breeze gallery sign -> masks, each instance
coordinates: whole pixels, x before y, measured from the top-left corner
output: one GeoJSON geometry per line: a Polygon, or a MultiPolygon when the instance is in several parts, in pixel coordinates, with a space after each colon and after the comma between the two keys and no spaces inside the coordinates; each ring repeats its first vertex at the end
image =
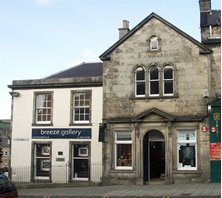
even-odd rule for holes
{"type": "Polygon", "coordinates": [[[32,138],[35,139],[59,139],[63,138],[79,139],[91,139],[91,129],[89,128],[33,128],[32,131],[32,138]]]}

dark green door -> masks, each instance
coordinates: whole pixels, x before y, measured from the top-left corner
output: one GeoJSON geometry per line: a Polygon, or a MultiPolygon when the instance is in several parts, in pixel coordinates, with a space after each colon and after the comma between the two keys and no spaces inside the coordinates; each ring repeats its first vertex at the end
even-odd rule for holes
{"type": "Polygon", "coordinates": [[[221,182],[221,101],[219,97],[217,100],[210,103],[209,104],[210,108],[211,106],[211,110],[209,116],[209,122],[210,140],[210,158],[211,178],[211,182],[221,182]]]}

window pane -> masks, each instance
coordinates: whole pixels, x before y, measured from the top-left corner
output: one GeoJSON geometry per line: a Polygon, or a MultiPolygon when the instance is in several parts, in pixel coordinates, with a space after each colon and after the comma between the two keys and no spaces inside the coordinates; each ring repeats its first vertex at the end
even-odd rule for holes
{"type": "Polygon", "coordinates": [[[118,132],[117,135],[117,140],[120,141],[130,141],[132,139],[131,136],[131,132],[118,132]]]}
{"type": "Polygon", "coordinates": [[[139,82],[141,83],[137,83],[136,86],[136,95],[145,95],[145,82],[139,82]]]}
{"type": "Polygon", "coordinates": [[[171,68],[166,67],[165,69],[164,67],[164,79],[173,79],[173,69],[171,68]]]}
{"type": "Polygon", "coordinates": [[[164,81],[164,94],[172,94],[173,92],[173,81],[169,80],[168,81],[164,81]]]}
{"type": "Polygon", "coordinates": [[[156,66],[152,66],[152,68],[151,66],[149,72],[150,70],[150,80],[160,79],[159,78],[158,68],[156,66]]]}
{"type": "Polygon", "coordinates": [[[144,80],[145,79],[144,75],[145,77],[143,68],[140,67],[136,69],[136,78],[137,82],[139,80],[144,80]]]}
{"type": "Polygon", "coordinates": [[[185,141],[183,142],[191,141],[195,141],[196,139],[195,135],[195,131],[179,131],[178,134],[178,141],[185,141]]]}
{"type": "Polygon", "coordinates": [[[132,145],[130,144],[117,144],[117,166],[132,166],[132,145]]]}
{"type": "Polygon", "coordinates": [[[181,163],[182,167],[188,166],[193,167],[197,166],[196,165],[195,149],[195,145],[193,144],[179,144],[179,163],[181,163]]]}
{"type": "Polygon", "coordinates": [[[159,94],[159,81],[151,81],[150,84],[150,93],[151,95],[155,94],[159,94]]]}

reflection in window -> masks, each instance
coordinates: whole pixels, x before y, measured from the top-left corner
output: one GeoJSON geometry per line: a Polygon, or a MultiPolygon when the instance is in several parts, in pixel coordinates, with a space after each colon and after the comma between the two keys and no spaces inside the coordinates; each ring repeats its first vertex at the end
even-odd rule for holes
{"type": "Polygon", "coordinates": [[[159,94],[159,71],[157,67],[158,66],[151,66],[149,69],[149,95],[152,96],[158,96],[159,94]]]}
{"type": "Polygon", "coordinates": [[[178,157],[178,169],[181,170],[196,170],[196,161],[197,163],[196,156],[196,132],[193,130],[180,130],[182,131],[178,131],[177,138],[178,157]]]}
{"type": "Polygon", "coordinates": [[[36,94],[36,105],[35,109],[36,123],[39,124],[44,123],[46,124],[51,123],[52,117],[52,94],[50,93],[45,93],[41,94],[36,94]]]}
{"type": "Polygon", "coordinates": [[[142,67],[138,67],[136,70],[135,74],[135,78],[136,86],[135,84],[136,92],[136,96],[145,96],[145,73],[143,68],[142,67]]]}
{"type": "Polygon", "coordinates": [[[163,72],[164,70],[163,81],[163,91],[164,95],[172,95],[173,93],[173,88],[174,90],[173,85],[174,78],[173,73],[173,68],[170,66],[165,66],[163,72]]]}
{"type": "Polygon", "coordinates": [[[115,140],[116,148],[116,168],[119,169],[132,169],[132,141],[131,132],[117,132],[116,135],[116,142],[115,140]]]}
{"type": "Polygon", "coordinates": [[[91,98],[91,94],[89,93],[74,93],[73,98],[73,122],[76,123],[89,123],[90,117],[90,110],[91,98]]]}

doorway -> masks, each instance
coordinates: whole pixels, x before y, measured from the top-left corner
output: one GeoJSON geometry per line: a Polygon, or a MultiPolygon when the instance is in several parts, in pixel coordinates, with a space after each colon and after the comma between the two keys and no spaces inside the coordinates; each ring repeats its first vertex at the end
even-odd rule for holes
{"type": "Polygon", "coordinates": [[[165,173],[165,140],[163,135],[160,131],[154,130],[153,130],[146,133],[143,140],[143,164],[144,176],[144,180],[145,182],[152,181],[161,181],[162,177],[165,173]]]}

